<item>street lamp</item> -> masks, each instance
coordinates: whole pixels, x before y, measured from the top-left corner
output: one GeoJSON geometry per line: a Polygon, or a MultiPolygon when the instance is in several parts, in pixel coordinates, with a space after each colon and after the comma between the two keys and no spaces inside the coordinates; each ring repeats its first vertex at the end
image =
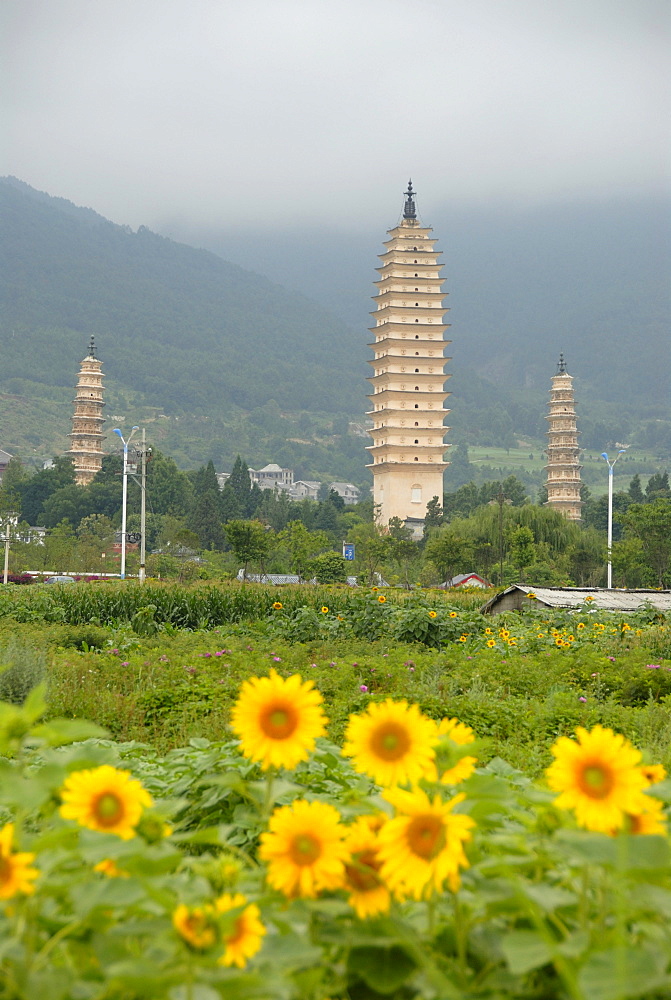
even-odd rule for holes
{"type": "Polygon", "coordinates": [[[608,520],[607,561],[607,588],[612,589],[612,535],[613,513],[613,468],[620,455],[627,449],[620,449],[614,459],[610,461],[607,453],[602,453],[601,456],[606,462],[609,469],[608,492],[608,520]]]}
{"type": "Polygon", "coordinates": [[[131,430],[128,441],[125,440],[120,429],[115,428],[113,432],[119,436],[123,444],[123,452],[124,456],[123,465],[123,482],[122,505],[121,554],[120,579],[125,579],[126,539],[127,488],[128,466],[128,447],[136,430],[139,430],[139,426],[134,426],[131,430]]]}
{"type": "Polygon", "coordinates": [[[487,503],[492,506],[498,503],[499,507],[498,527],[499,529],[499,554],[500,576],[500,585],[503,586],[503,567],[504,557],[503,534],[503,508],[504,504],[511,505],[513,500],[506,498],[501,485],[499,485],[499,490],[495,497],[487,503]]]}

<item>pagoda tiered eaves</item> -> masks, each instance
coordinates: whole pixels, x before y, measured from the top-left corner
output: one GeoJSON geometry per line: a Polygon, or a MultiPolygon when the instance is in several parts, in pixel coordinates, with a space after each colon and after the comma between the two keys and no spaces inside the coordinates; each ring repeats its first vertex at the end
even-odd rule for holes
{"type": "Polygon", "coordinates": [[[421,522],[425,516],[427,503],[436,495],[442,500],[445,445],[443,419],[447,411],[443,404],[449,394],[444,389],[445,331],[440,252],[433,249],[436,240],[430,237],[431,229],[418,223],[414,209],[414,193],[410,184],[403,219],[389,234],[378,270],[380,277],[374,283],[377,289],[370,347],[373,352],[369,415],[374,423],[370,431],[373,442],[370,446],[374,501],[378,505],[380,523],[387,524],[392,517],[421,522]]]}

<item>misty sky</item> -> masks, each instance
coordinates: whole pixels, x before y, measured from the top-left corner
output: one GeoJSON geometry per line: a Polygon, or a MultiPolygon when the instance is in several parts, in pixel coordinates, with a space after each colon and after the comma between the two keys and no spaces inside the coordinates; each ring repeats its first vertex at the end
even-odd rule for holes
{"type": "Polygon", "coordinates": [[[1,0],[0,29],[4,54],[1,174],[13,174],[37,188],[94,208],[115,222],[164,230],[168,220],[206,226],[292,227],[299,224],[380,229],[394,223],[407,177],[412,174],[428,222],[438,206],[526,205],[669,193],[671,1],[657,0],[1,0]]]}

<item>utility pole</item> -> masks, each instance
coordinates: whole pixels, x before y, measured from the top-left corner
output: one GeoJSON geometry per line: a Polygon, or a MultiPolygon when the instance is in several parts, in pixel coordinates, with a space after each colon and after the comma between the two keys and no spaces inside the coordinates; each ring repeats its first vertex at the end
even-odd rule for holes
{"type": "Polygon", "coordinates": [[[612,589],[612,553],[613,519],[613,468],[619,457],[627,449],[620,449],[617,453],[616,457],[611,461],[606,453],[602,453],[601,456],[606,462],[609,470],[608,485],[608,517],[607,540],[607,589],[612,589]]]}
{"type": "Polygon", "coordinates": [[[4,562],[3,585],[7,585],[8,579],[9,552],[10,548],[10,532],[14,519],[18,518],[18,514],[13,511],[6,511],[3,518],[4,522],[4,562]]]}
{"type": "Polygon", "coordinates": [[[145,428],[142,428],[141,468],[141,477],[140,481],[141,493],[140,558],[139,577],[139,582],[144,584],[146,577],[146,571],[145,567],[146,557],[146,543],[145,539],[146,533],[146,469],[147,461],[151,454],[151,449],[146,449],[146,443],[145,428]]]}
{"type": "Polygon", "coordinates": [[[113,432],[120,437],[123,445],[123,481],[122,504],[121,553],[120,579],[125,580],[126,543],[127,495],[127,479],[129,470],[128,461],[128,447],[135,431],[139,430],[139,426],[134,426],[131,431],[128,441],[125,440],[120,429],[115,428],[113,432]]]}

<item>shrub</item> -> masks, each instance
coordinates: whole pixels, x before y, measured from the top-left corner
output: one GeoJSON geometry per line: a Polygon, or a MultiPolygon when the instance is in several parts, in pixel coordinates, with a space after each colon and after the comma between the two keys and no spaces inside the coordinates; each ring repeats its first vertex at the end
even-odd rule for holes
{"type": "Polygon", "coordinates": [[[45,656],[44,651],[16,640],[11,640],[0,649],[0,702],[4,701],[16,705],[23,705],[31,690],[41,683],[45,675],[45,656]]]}

